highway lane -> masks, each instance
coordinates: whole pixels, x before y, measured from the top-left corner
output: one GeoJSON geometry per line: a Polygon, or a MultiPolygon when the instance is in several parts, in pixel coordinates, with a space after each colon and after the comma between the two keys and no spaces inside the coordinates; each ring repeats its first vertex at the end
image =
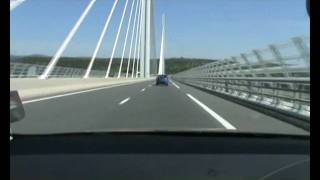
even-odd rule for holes
{"type": "Polygon", "coordinates": [[[130,129],[202,129],[204,128],[222,130],[228,129],[234,131],[264,132],[275,133],[286,133],[303,134],[308,133],[301,129],[256,111],[212,95],[202,91],[175,81],[167,87],[163,86],[155,86],[153,81],[148,81],[129,85],[104,89],[66,96],[25,104],[26,118],[19,122],[12,124],[12,128],[13,132],[22,133],[50,133],[71,132],[97,130],[130,129]]]}
{"type": "Polygon", "coordinates": [[[105,123],[104,127],[121,128],[129,129],[130,128],[135,128],[139,129],[143,128],[152,129],[180,129],[203,128],[216,128],[225,129],[219,122],[215,120],[207,113],[202,110],[199,106],[194,103],[183,93],[182,93],[173,86],[165,87],[167,86],[157,86],[153,84],[149,87],[150,83],[145,91],[130,98],[130,101],[120,105],[113,113],[111,118],[105,123]]]}
{"type": "Polygon", "coordinates": [[[292,134],[290,133],[297,134],[306,134],[306,131],[295,126],[279,120],[275,118],[241,105],[224,99],[205,92],[187,85],[174,81],[175,84],[178,85],[183,93],[188,93],[192,94],[199,100],[218,113],[236,127],[238,131],[252,132],[279,133],[292,134]]]}
{"type": "Polygon", "coordinates": [[[139,92],[140,88],[152,83],[149,81],[138,83],[105,89],[104,89],[66,96],[40,101],[24,104],[26,115],[25,119],[16,123],[12,124],[12,131],[19,133],[49,133],[72,132],[96,129],[100,127],[100,124],[105,122],[116,108],[118,108],[117,104],[127,96],[131,96],[139,92]]]}

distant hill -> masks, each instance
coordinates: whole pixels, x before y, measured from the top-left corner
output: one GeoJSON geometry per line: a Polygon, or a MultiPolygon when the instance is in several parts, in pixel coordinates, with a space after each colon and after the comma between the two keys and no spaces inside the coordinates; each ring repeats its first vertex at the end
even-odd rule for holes
{"type": "Polygon", "coordinates": [[[217,60],[204,59],[200,59],[184,58],[168,58],[170,59],[166,59],[165,70],[167,74],[173,74],[195,67],[205,64],[213,62],[217,60]]]}
{"type": "MultiPolygon", "coordinates": [[[[206,59],[186,58],[181,57],[177,58],[170,58],[166,59],[166,74],[173,74],[198,66],[216,61],[217,60],[206,59]]],[[[58,66],[78,68],[87,68],[91,57],[61,57],[57,65],[58,66]]],[[[48,56],[39,55],[21,56],[16,56],[12,55],[10,58],[12,62],[18,62],[23,63],[43,65],[47,65],[52,58],[48,56]]],[[[106,70],[109,62],[109,58],[97,58],[93,66],[93,70],[106,70]]],[[[111,70],[111,74],[118,71],[120,64],[120,58],[114,58],[111,70]]],[[[127,63],[127,59],[124,58],[122,72],[126,72],[127,63]]]]}
{"type": "Polygon", "coordinates": [[[20,59],[21,58],[23,57],[21,56],[11,55],[10,58],[10,62],[14,62],[20,59]]]}

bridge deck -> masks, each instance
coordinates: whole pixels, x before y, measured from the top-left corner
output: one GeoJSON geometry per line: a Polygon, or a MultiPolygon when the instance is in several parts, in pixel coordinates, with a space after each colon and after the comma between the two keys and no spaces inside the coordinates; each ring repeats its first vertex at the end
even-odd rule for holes
{"type": "Polygon", "coordinates": [[[20,96],[22,100],[28,100],[32,99],[60,94],[89,89],[103,87],[113,85],[117,85],[144,81],[149,79],[143,78],[139,79],[123,78],[107,78],[109,79],[101,78],[92,78],[88,79],[76,78],[56,78],[44,80],[40,80],[36,78],[11,78],[10,81],[10,90],[18,90],[20,96]]]}
{"type": "Polygon", "coordinates": [[[154,85],[154,81],[146,81],[128,85],[63,96],[55,98],[35,101],[25,104],[26,118],[21,121],[11,125],[14,133],[53,133],[98,130],[129,129],[186,129],[190,128],[197,129],[208,128],[220,130],[226,130],[226,124],[221,122],[221,118],[228,123],[235,127],[235,131],[281,133],[307,134],[308,132],[287,123],[278,120],[274,118],[240,105],[206,93],[192,87],[175,82],[167,87],[154,85]],[[207,107],[207,109],[188,96],[188,94],[207,107]],[[210,110],[217,114],[214,115],[210,114],[210,110]]]}

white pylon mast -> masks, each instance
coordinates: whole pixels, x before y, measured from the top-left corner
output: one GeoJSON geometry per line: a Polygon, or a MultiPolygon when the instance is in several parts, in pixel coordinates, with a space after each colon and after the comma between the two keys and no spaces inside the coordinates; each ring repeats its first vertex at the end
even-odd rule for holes
{"type": "Polygon", "coordinates": [[[152,3],[150,2],[153,0],[145,0],[145,13],[144,17],[145,25],[145,44],[144,48],[145,46],[145,62],[144,67],[145,65],[145,78],[149,78],[150,76],[150,69],[151,51],[151,20],[152,22],[151,15],[152,14],[151,12],[152,8],[151,7],[152,3]]]}
{"type": "Polygon", "coordinates": [[[165,14],[163,14],[162,17],[162,34],[161,43],[160,54],[159,65],[158,74],[160,75],[165,74],[165,66],[164,55],[165,35],[165,14]]]}
{"type": "Polygon", "coordinates": [[[142,77],[146,77],[145,74],[145,1],[147,0],[142,0],[142,8],[143,10],[141,16],[142,16],[141,19],[142,17],[141,26],[141,35],[140,39],[141,37],[140,50],[140,69],[141,75],[142,77]]]}
{"type": "Polygon", "coordinates": [[[136,71],[136,77],[138,77],[138,72],[140,64],[139,65],[140,59],[140,55],[141,41],[141,29],[142,31],[141,25],[139,29],[139,33],[138,48],[137,58],[136,71]]]}

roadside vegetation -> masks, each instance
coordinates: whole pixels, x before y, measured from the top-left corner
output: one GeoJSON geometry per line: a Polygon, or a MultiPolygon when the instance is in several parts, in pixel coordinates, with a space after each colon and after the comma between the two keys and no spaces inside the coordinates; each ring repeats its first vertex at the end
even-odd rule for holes
{"type": "MultiPolygon", "coordinates": [[[[178,58],[169,58],[165,60],[165,66],[167,74],[174,74],[188,69],[208,63],[214,62],[215,60],[206,59],[202,59],[186,58],[180,57],[178,58]]],[[[77,68],[81,68],[84,69],[88,66],[90,59],[89,57],[61,57],[57,65],[57,66],[77,68]]],[[[43,65],[47,65],[52,58],[48,56],[35,55],[31,56],[24,56],[20,57],[16,56],[11,56],[11,62],[15,62],[32,64],[43,65]]],[[[108,59],[104,58],[97,58],[93,66],[93,70],[106,70],[109,62],[109,57],[108,59]]],[[[120,64],[120,58],[114,58],[112,64],[111,73],[118,71],[120,64]]],[[[122,72],[126,72],[127,64],[127,59],[124,59],[123,64],[122,72]]],[[[156,65],[158,64],[158,60],[156,60],[156,65]]]]}

